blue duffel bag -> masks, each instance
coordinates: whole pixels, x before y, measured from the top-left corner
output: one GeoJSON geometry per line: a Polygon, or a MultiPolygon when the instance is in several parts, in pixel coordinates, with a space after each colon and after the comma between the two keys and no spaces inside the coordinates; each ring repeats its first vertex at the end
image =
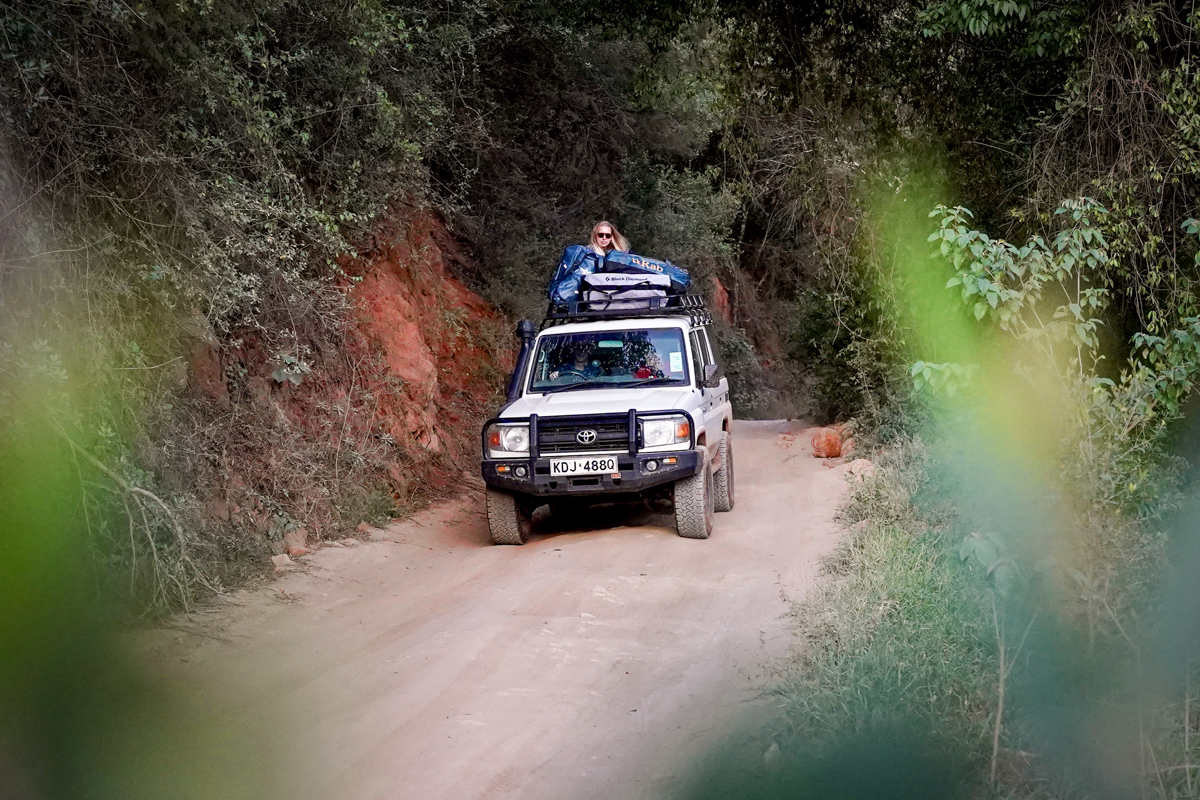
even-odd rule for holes
{"type": "Polygon", "coordinates": [[[600,271],[601,263],[599,256],[589,247],[582,245],[572,245],[565,248],[553,278],[548,287],[548,299],[555,305],[563,306],[580,299],[580,288],[582,276],[600,271]]]}
{"type": "Polygon", "coordinates": [[[603,272],[665,275],[671,279],[671,294],[685,294],[692,280],[687,271],[669,262],[658,260],[635,254],[616,251],[611,251],[606,256],[598,271],[603,272]]]}

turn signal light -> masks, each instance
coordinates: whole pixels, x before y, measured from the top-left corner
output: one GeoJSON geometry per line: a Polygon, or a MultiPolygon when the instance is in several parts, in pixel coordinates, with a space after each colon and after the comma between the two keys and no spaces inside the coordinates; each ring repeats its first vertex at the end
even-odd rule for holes
{"type": "Polygon", "coordinates": [[[675,437],[679,440],[687,440],[690,435],[690,427],[688,421],[681,421],[676,423],[675,428],[675,437]]]}
{"type": "Polygon", "coordinates": [[[498,429],[494,429],[488,432],[488,445],[490,449],[501,449],[501,439],[500,432],[498,429]]]}

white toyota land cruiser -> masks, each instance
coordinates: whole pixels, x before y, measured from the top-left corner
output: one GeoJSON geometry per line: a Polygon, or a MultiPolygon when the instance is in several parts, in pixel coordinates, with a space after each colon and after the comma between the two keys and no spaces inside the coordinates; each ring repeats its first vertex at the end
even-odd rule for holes
{"type": "Polygon", "coordinates": [[[728,383],[717,364],[709,330],[711,318],[699,296],[684,295],[665,304],[649,300],[643,308],[549,314],[536,336],[531,322],[523,321],[517,329],[523,344],[508,388],[508,401],[484,427],[482,469],[490,534],[496,544],[525,544],[535,509],[548,504],[552,514],[568,514],[588,501],[595,503],[643,498],[672,500],[679,536],[706,539],[712,531],[713,511],[729,511],[734,505],[732,417],[728,383]]]}

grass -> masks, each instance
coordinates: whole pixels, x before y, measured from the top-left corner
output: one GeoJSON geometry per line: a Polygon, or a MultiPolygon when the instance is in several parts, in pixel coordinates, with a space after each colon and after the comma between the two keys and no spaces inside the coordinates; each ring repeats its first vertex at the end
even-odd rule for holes
{"type": "Polygon", "coordinates": [[[995,690],[995,648],[987,612],[991,601],[985,589],[959,566],[948,535],[915,511],[909,495],[919,489],[923,452],[919,441],[909,440],[880,459],[876,475],[856,489],[841,516],[852,528],[824,564],[827,579],[792,610],[801,637],[778,693],[785,713],[787,739],[795,746],[809,748],[812,742],[836,740],[881,726],[914,725],[926,730],[943,729],[963,748],[958,757],[976,754],[989,735],[989,705],[995,690]]]}
{"type": "MultiPolygon", "coordinates": [[[[722,786],[730,797],[1030,797],[1139,796],[1149,798],[1195,797],[1200,791],[1194,730],[1199,721],[1195,648],[1176,645],[1180,625],[1162,610],[1177,603],[1168,590],[1142,612],[1144,629],[1089,634],[1088,623],[1056,572],[1027,567],[1006,592],[992,574],[960,556],[960,543],[982,523],[958,492],[963,474],[949,445],[929,447],[918,438],[900,438],[876,452],[876,474],[855,488],[840,517],[849,528],[837,548],[823,561],[824,581],[792,608],[799,640],[775,693],[781,713],[739,758],[738,770],[716,771],[693,797],[723,796],[710,787],[722,786]],[[883,787],[861,787],[859,773],[877,768],[893,770],[895,779],[883,787]],[[774,743],[774,764],[764,764],[763,748],[774,743]]],[[[1003,517],[1023,525],[1022,511],[1009,507],[1003,517]]],[[[1194,603],[1180,610],[1194,614],[1194,603]]]]}
{"type": "Polygon", "coordinates": [[[876,475],[856,487],[840,518],[849,527],[838,547],[823,560],[824,580],[791,609],[799,638],[774,693],[782,713],[761,731],[734,738],[726,748],[713,754],[684,796],[690,798],[965,798],[986,795],[997,677],[997,650],[991,619],[992,600],[988,589],[962,565],[953,546],[954,514],[944,506],[918,502],[926,499],[929,453],[919,439],[907,438],[876,454],[876,475]]]}

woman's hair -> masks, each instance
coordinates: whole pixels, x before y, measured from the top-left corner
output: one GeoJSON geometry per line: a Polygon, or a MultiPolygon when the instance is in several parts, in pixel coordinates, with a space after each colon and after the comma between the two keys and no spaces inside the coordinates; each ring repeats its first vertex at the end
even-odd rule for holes
{"type": "Polygon", "coordinates": [[[628,241],[613,224],[605,220],[601,220],[594,225],[590,237],[590,243],[592,247],[598,250],[603,251],[607,249],[600,245],[597,236],[597,232],[602,226],[606,226],[612,231],[611,248],[622,252],[628,252],[630,248],[628,241]]]}

